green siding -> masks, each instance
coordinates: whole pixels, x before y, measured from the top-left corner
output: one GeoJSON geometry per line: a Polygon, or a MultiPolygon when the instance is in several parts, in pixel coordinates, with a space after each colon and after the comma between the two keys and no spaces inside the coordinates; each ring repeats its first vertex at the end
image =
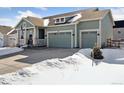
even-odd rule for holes
{"type": "Polygon", "coordinates": [[[88,21],[80,22],[77,26],[77,35],[78,39],[77,37],[77,44],[79,48],[79,33],[80,35],[79,31],[81,30],[92,29],[99,29],[99,21],[97,20],[93,20],[95,21],[88,21]]]}
{"type": "Polygon", "coordinates": [[[85,22],[81,22],[78,24],[78,28],[79,30],[90,29],[95,29],[99,28],[99,21],[83,21],[85,22]]]}
{"type": "Polygon", "coordinates": [[[113,28],[112,23],[110,19],[110,15],[108,13],[101,22],[102,27],[101,36],[101,42],[103,47],[106,46],[107,40],[107,38],[113,38],[113,28]]]}
{"type": "Polygon", "coordinates": [[[26,23],[26,27],[32,27],[34,26],[30,23],[24,20],[22,20],[17,26],[16,28],[20,29],[24,22],[26,23]]]}
{"type": "MultiPolygon", "coordinates": [[[[59,31],[70,30],[74,31],[71,33],[74,34],[75,29],[75,25],[69,25],[65,26],[61,26],[51,27],[47,27],[46,29],[47,33],[49,31],[59,31]]],[[[75,44],[75,36],[73,36],[73,48],[75,44]]],[[[69,38],[66,36],[64,38],[63,36],[63,40],[65,38],[69,38]]],[[[69,43],[70,43],[70,42],[69,41],[69,43]]]]}

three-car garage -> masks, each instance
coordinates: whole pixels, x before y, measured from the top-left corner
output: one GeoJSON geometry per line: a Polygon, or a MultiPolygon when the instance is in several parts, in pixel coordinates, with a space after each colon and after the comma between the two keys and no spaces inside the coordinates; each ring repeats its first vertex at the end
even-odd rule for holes
{"type": "MultiPolygon", "coordinates": [[[[54,48],[74,48],[75,46],[74,47],[75,38],[73,34],[73,30],[65,30],[63,31],[48,31],[47,34],[47,47],[54,48]]],[[[79,37],[77,37],[79,41],[79,45],[77,45],[78,47],[83,48],[93,48],[97,42],[97,33],[98,31],[94,29],[95,30],[91,29],[93,30],[80,30],[79,37]]]]}

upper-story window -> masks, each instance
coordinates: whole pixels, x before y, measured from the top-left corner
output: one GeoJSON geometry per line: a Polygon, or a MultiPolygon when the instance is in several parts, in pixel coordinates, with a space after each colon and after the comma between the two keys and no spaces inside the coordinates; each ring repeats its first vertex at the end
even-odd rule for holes
{"type": "Polygon", "coordinates": [[[55,23],[64,23],[65,22],[65,18],[56,18],[55,21],[55,23]]]}
{"type": "Polygon", "coordinates": [[[61,18],[61,20],[60,18],[61,22],[65,22],[65,18],[61,18]]]}

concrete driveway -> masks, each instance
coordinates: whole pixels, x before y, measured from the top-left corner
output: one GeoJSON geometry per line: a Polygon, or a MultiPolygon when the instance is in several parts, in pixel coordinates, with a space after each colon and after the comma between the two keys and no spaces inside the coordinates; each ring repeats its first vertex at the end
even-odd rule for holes
{"type": "Polygon", "coordinates": [[[25,67],[30,66],[33,64],[40,62],[47,59],[56,58],[62,58],[73,55],[73,54],[79,50],[80,49],[61,49],[57,48],[59,49],[51,48],[34,48],[32,49],[26,49],[22,52],[21,52],[14,54],[9,55],[0,57],[0,74],[3,74],[13,72],[25,67]]]}

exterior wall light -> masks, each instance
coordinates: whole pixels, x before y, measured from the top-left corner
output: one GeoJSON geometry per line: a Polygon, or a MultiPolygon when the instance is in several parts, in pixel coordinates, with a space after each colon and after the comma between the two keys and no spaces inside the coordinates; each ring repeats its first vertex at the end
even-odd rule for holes
{"type": "Polygon", "coordinates": [[[98,36],[100,36],[99,32],[97,35],[98,36]]]}
{"type": "Polygon", "coordinates": [[[75,34],[72,34],[72,36],[75,36],[75,34]]]}

